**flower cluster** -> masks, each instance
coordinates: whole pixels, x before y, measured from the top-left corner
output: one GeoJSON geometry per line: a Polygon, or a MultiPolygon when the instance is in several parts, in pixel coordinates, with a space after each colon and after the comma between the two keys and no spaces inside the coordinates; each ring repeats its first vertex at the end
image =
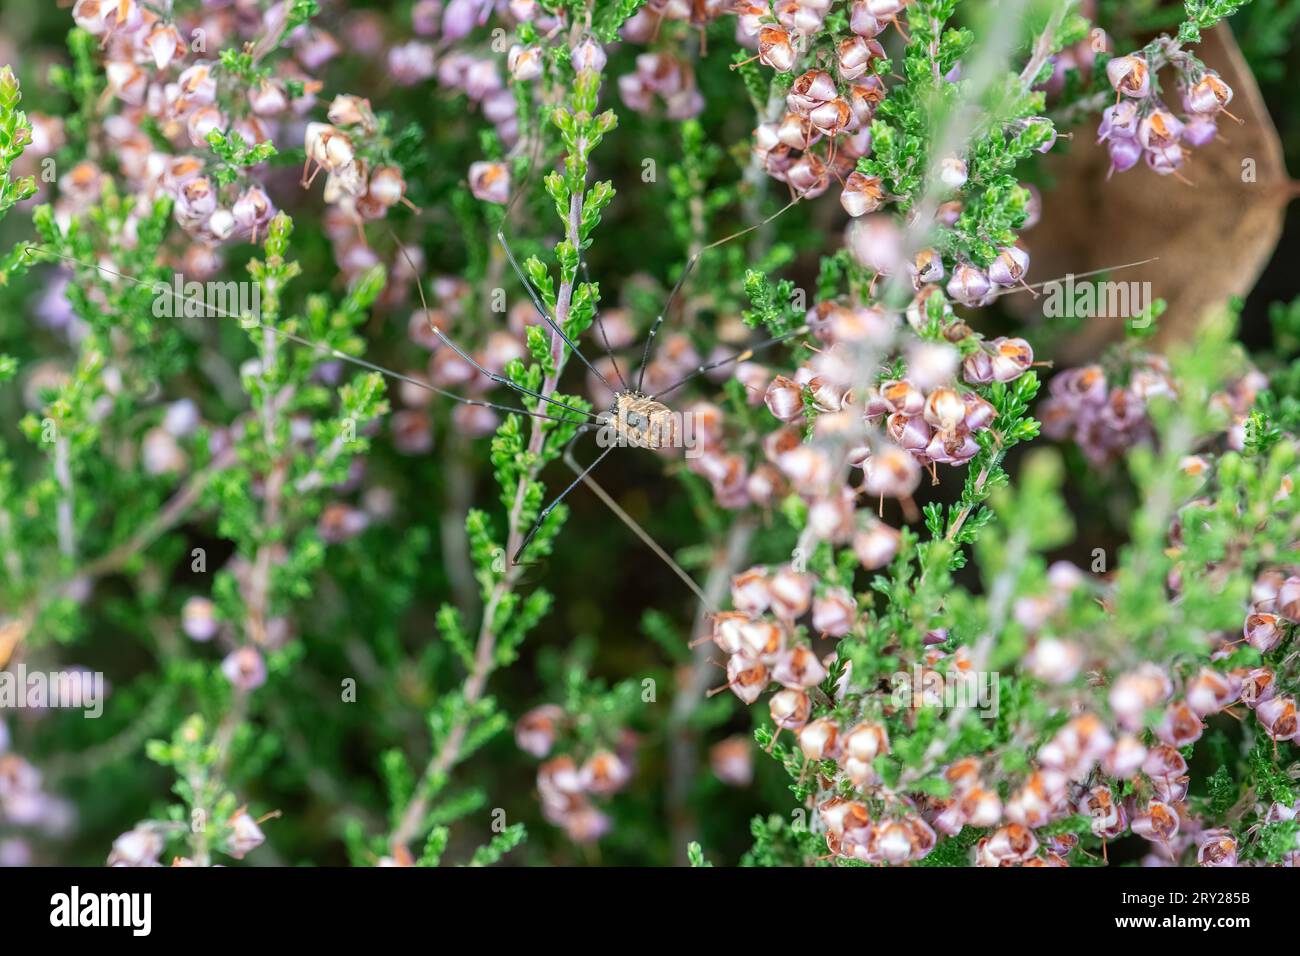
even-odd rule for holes
{"type": "Polygon", "coordinates": [[[1111,173],[1127,171],[1144,158],[1149,168],[1161,175],[1176,175],[1186,161],[1186,146],[1201,147],[1215,139],[1219,114],[1231,116],[1226,109],[1234,94],[1230,86],[1216,73],[1167,37],[1162,37],[1141,51],[1109,60],[1106,65],[1106,76],[1117,93],[1116,103],[1104,110],[1098,130],[1098,140],[1106,142],[1111,161],[1111,173]],[[1181,120],[1162,99],[1157,73],[1163,66],[1173,67],[1182,108],[1181,120]]]}
{"type": "Polygon", "coordinates": [[[592,800],[609,798],[624,788],[631,779],[636,747],[636,734],[622,732],[615,750],[597,746],[584,748],[578,741],[565,741],[574,752],[552,755],[560,738],[571,736],[572,717],[558,705],[542,705],[526,712],[515,725],[515,742],[521,750],[543,761],[538,768],[536,782],[544,817],[551,823],[562,828],[570,839],[577,843],[594,843],[609,831],[611,820],[592,800]]]}
{"type": "MultiPolygon", "coordinates": [[[[219,263],[214,246],[232,239],[256,240],[276,211],[262,186],[246,173],[275,154],[274,140],[291,140],[323,85],[310,72],[338,52],[333,39],[292,19],[290,4],[278,4],[261,15],[207,6],[194,13],[163,16],[136,0],[119,3],[78,0],[72,12],[77,25],[101,41],[105,57],[106,92],[120,102],[121,110],[104,123],[104,135],[129,185],[144,196],[171,196],[177,222],[198,241],[187,258],[187,270],[199,275],[215,274],[219,263]],[[217,60],[206,56],[208,49],[238,38],[247,39],[251,53],[217,60]],[[266,68],[260,62],[277,47],[276,38],[293,47],[295,55],[266,68]],[[164,149],[142,127],[151,123],[170,148],[164,149]]],[[[92,202],[98,194],[99,169],[88,159],[67,172],[69,183],[92,202]]]]}
{"type": "Polygon", "coordinates": [[[757,60],[780,74],[790,73],[799,63],[812,60],[813,37],[831,42],[833,74],[822,68],[810,68],[793,80],[785,97],[785,113],[778,118],[761,123],[754,132],[753,151],[766,172],[776,180],[787,183],[794,194],[807,198],[822,194],[835,179],[842,183],[841,204],[852,217],[877,210],[886,198],[881,178],[853,170],[857,159],[869,153],[871,145],[871,122],[877,106],[887,95],[882,76],[889,62],[878,38],[905,6],[896,0],[857,0],[852,4],[848,36],[838,37],[823,29],[831,4],[822,0],[801,0],[772,7],[768,3],[737,2],[738,34],[757,44],[757,60]]]}
{"type": "Polygon", "coordinates": [[[0,866],[25,866],[33,863],[32,836],[57,837],[70,830],[77,816],[72,803],[48,791],[40,769],[11,748],[10,732],[5,721],[0,719],[0,826],[9,832],[0,842],[0,866]]]}

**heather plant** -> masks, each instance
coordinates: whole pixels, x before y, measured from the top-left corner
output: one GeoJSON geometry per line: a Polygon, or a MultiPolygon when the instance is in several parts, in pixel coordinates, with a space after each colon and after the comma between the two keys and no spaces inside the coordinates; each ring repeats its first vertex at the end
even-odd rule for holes
{"type": "Polygon", "coordinates": [[[418,0],[397,8],[345,2],[77,2],[31,28],[53,65],[19,54],[0,74],[0,401],[0,678],[0,863],[441,865],[647,863],[779,865],[1294,865],[1300,852],[1296,696],[1300,679],[1300,522],[1293,480],[1300,428],[1300,305],[1214,300],[1184,342],[1162,338],[1165,304],[1144,302],[1119,341],[1069,368],[1056,360],[1057,331],[1027,317],[1054,276],[1031,272],[1032,230],[1047,223],[1059,156],[1103,142],[1112,173],[1193,182],[1199,156],[1218,150],[1240,78],[1203,62],[1197,44],[1230,17],[1265,80],[1286,76],[1286,46],[1259,26],[1294,17],[1289,5],[1218,0],[1122,5],[1061,0],[797,0],[685,4],[654,0],[418,0]],[[102,715],[88,721],[65,697],[97,674],[107,686],[102,715]],[[1240,331],[1267,311],[1268,344],[1249,350],[1240,331]],[[50,674],[50,694],[32,698],[26,674],[50,674]]]}

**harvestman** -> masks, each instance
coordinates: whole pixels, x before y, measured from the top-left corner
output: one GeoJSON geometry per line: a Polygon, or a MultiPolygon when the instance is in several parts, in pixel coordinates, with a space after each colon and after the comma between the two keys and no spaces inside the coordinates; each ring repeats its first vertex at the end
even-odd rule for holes
{"type": "MultiPolygon", "coordinates": [[[[560,327],[521,268],[505,236],[503,227],[496,234],[508,261],[542,320],[570,351],[615,397],[608,411],[594,415],[486,369],[433,323],[421,282],[417,280],[417,290],[432,332],[481,374],[497,384],[548,405],[583,416],[587,422],[512,407],[509,411],[548,420],[575,423],[579,426],[564,451],[564,460],[578,476],[542,509],[510,559],[513,567],[521,564],[519,560],[553,510],[580,483],[584,483],[706,603],[710,603],[694,581],[591,477],[591,473],[614,449],[623,445],[656,449],[670,444],[675,433],[674,414],[662,399],[696,377],[732,363],[746,361],[758,351],[807,332],[806,326],[758,343],[724,359],[700,365],[670,385],[651,395],[644,394],[644,380],[656,336],[686,279],[704,253],[759,228],[776,219],[799,201],[798,197],[773,214],[755,224],[700,248],[692,254],[648,332],[634,388],[625,377],[612,350],[598,309],[594,319],[620,387],[616,387],[582,353],[571,337],[560,327]],[[578,438],[596,428],[612,428],[617,437],[584,469],[571,455],[578,438]]],[[[414,272],[418,272],[403,244],[397,245],[414,272]]],[[[484,404],[443,392],[455,400],[476,404],[484,404]]],[[[585,275],[587,264],[580,262],[585,275]]],[[[509,206],[502,222],[508,219],[509,206]]]]}

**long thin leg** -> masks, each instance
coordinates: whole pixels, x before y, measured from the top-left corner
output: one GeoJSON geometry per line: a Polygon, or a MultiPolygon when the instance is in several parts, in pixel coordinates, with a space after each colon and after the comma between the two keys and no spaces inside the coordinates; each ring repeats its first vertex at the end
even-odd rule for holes
{"type": "Polygon", "coordinates": [[[657,556],[661,558],[692,591],[708,611],[716,613],[716,608],[695,582],[651,536],[592,478],[584,471],[573,457],[571,447],[564,452],[564,459],[571,469],[579,474],[579,480],[583,481],[617,517],[635,533],[657,556]]]}
{"type": "Polygon", "coordinates": [[[990,298],[999,298],[1005,295],[1013,294],[1028,290],[1032,293],[1043,288],[1049,284],[1059,282],[1067,278],[1079,279],[1130,268],[1158,261],[1159,257],[1152,257],[1147,259],[1116,265],[1081,273],[1045,280],[1031,284],[1023,284],[1009,287],[992,293],[990,298]]]}
{"type": "Polygon", "coordinates": [[[757,223],[700,248],[688,260],[682,272],[648,334],[638,377],[637,392],[641,391],[653,344],[660,327],[687,278],[705,252],[752,232],[771,222],[801,201],[802,196],[796,196],[786,205],[776,212],[757,223]]]}
{"type": "Polygon", "coordinates": [[[518,565],[520,556],[527,548],[540,529],[545,520],[558,504],[593,470],[618,446],[610,445],[571,483],[541,511],[511,560],[512,565],[518,565]]]}
{"type": "MultiPolygon", "coordinates": [[[[267,331],[289,341],[337,359],[467,405],[491,408],[509,413],[559,422],[574,423],[573,418],[561,418],[526,409],[469,398],[445,390],[424,381],[354,356],[320,342],[314,341],[279,328],[266,325],[245,315],[237,315],[209,305],[197,299],[177,294],[168,288],[167,294],[175,301],[183,304],[192,303],[218,316],[236,319],[248,327],[267,331]]],[[[156,285],[99,264],[28,245],[23,254],[30,256],[37,253],[84,266],[137,285],[156,285]]]]}
{"type": "MultiPolygon", "coordinates": [[[[609,359],[618,378],[624,392],[628,391],[628,385],[622,374],[617,360],[613,353],[599,309],[597,309],[595,320],[602,339],[606,355],[609,359]]],[[[590,285],[590,279],[587,264],[584,259],[581,263],[585,281],[590,285]]]]}
{"type": "Polygon", "coordinates": [[[553,332],[561,338],[575,357],[603,382],[612,393],[617,392],[604,375],[592,365],[580,351],[574,341],[565,333],[546,308],[539,295],[519,265],[505,237],[503,228],[497,231],[497,238],[505,252],[508,261],[518,278],[523,285],[539,314],[553,332]]]}
{"type": "Polygon", "coordinates": [[[416,287],[430,330],[444,343],[449,346],[462,358],[482,374],[498,384],[547,403],[594,419],[595,415],[551,397],[523,386],[506,377],[489,371],[480,364],[469,354],[447,336],[433,323],[419,275],[419,271],[406,249],[390,227],[389,232],[398,249],[406,260],[416,278],[416,287]]]}
{"type": "Polygon", "coordinates": [[[758,352],[808,332],[808,326],[803,326],[783,335],[771,338],[746,349],[741,352],[718,361],[699,366],[670,386],[650,397],[655,400],[667,395],[699,375],[734,362],[746,362],[758,352]]]}

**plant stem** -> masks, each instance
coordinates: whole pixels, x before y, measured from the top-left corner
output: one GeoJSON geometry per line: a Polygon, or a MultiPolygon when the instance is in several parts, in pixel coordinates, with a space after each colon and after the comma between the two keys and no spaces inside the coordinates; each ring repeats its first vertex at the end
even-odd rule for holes
{"type": "MultiPolygon", "coordinates": [[[[707,688],[713,666],[711,662],[712,642],[705,642],[695,646],[687,680],[675,692],[669,721],[671,733],[668,793],[668,807],[673,835],[672,840],[677,865],[687,865],[687,844],[697,839],[696,822],[689,806],[690,788],[695,779],[700,756],[698,736],[690,721],[707,688]]],[[[725,595],[731,578],[743,565],[755,528],[752,520],[741,518],[732,523],[721,549],[716,552],[704,588],[709,604],[700,603],[691,631],[694,638],[700,636],[707,627],[708,607],[716,607],[725,595]]]]}
{"type": "MultiPolygon", "coordinates": [[[[390,851],[399,862],[410,861],[409,843],[421,832],[437,782],[455,764],[469,728],[466,718],[456,722],[431,758],[411,799],[401,814],[389,840],[390,851]]],[[[498,635],[494,628],[497,609],[504,598],[513,591],[523,570],[523,565],[512,565],[496,583],[485,606],[476,643],[473,665],[462,688],[463,714],[481,699],[489,677],[495,666],[495,652],[498,635]]],[[[507,554],[513,554],[521,541],[520,519],[528,486],[537,478],[545,437],[543,421],[534,417],[528,448],[529,459],[534,462],[520,477],[508,522],[507,554]]],[[[558,333],[551,329],[550,338],[553,373],[546,376],[539,391],[547,397],[553,394],[564,366],[565,345],[558,333]]],[[[567,278],[561,282],[556,302],[555,325],[563,329],[572,303],[573,280],[567,278]]],[[[582,194],[576,193],[571,197],[566,238],[578,249],[582,194]]]]}

